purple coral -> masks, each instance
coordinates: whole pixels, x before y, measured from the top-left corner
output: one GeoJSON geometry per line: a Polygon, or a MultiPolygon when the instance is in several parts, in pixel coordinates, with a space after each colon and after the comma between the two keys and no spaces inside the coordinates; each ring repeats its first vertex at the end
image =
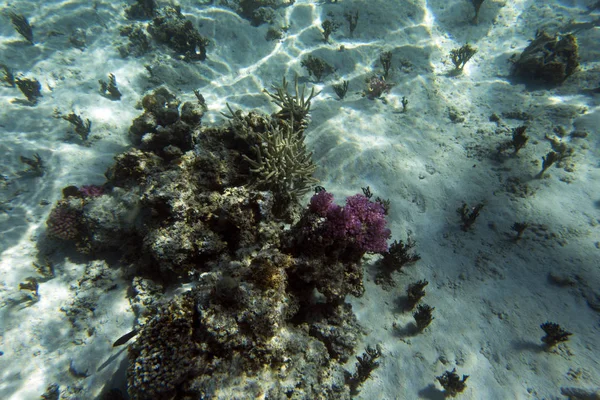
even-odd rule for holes
{"type": "Polygon", "coordinates": [[[381,97],[381,95],[385,93],[389,93],[390,89],[394,86],[386,81],[385,78],[381,76],[373,76],[367,80],[367,88],[363,95],[367,97],[372,100],[381,97]]]}
{"type": "Polygon", "coordinates": [[[332,194],[323,190],[322,190],[317,193],[313,195],[310,201],[310,211],[322,217],[326,217],[329,211],[333,207],[339,207],[332,202],[334,198],[332,194]]]}
{"type": "Polygon", "coordinates": [[[361,194],[357,194],[346,199],[346,205],[343,209],[343,213],[345,222],[346,235],[352,237],[355,243],[360,249],[370,252],[384,252],[388,250],[387,241],[391,235],[391,231],[386,228],[385,211],[383,206],[377,202],[372,202],[365,196],[361,194]]]}
{"type": "Polygon", "coordinates": [[[359,252],[384,252],[388,250],[387,241],[391,235],[391,231],[386,228],[385,211],[383,206],[377,202],[371,202],[365,195],[359,194],[346,198],[346,205],[342,207],[333,203],[333,195],[322,190],[312,197],[310,203],[310,211],[326,219],[324,226],[324,235],[335,240],[343,240],[352,244],[359,252]]]}
{"type": "Polygon", "coordinates": [[[104,189],[102,186],[92,185],[85,185],[81,187],[80,186],[79,191],[84,198],[88,198],[87,197],[91,198],[98,197],[104,194],[104,189]]]}

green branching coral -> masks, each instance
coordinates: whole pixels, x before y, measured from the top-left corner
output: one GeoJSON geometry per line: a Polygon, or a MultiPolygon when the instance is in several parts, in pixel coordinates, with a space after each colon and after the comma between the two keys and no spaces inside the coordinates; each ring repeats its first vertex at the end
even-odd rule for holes
{"type": "Polygon", "coordinates": [[[294,199],[306,194],[317,181],[312,175],[316,169],[316,165],[312,162],[312,152],[307,151],[302,133],[293,129],[293,117],[290,122],[281,121],[279,126],[270,124],[264,133],[256,133],[259,143],[254,146],[255,158],[253,159],[243,154],[243,158],[250,163],[250,170],[254,178],[254,185],[259,189],[271,190],[278,197],[284,196],[290,199],[294,199]]]}
{"type": "Polygon", "coordinates": [[[288,91],[288,83],[284,76],[281,86],[272,85],[273,94],[266,89],[262,90],[271,97],[273,103],[274,103],[282,109],[275,115],[279,118],[286,121],[292,119],[299,122],[301,126],[305,124],[311,105],[311,100],[321,92],[315,92],[314,86],[311,90],[309,96],[305,98],[306,85],[299,89],[298,83],[298,78],[296,77],[294,81],[294,94],[290,94],[288,91]]]}

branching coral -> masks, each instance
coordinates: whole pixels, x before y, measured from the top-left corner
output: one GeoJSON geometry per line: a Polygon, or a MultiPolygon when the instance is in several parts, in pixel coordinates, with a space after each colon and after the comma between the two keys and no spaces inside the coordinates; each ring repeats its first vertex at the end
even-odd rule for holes
{"type": "Polygon", "coordinates": [[[306,85],[299,89],[298,83],[298,78],[296,77],[294,81],[294,94],[290,94],[288,91],[288,83],[284,76],[281,86],[272,85],[273,94],[266,89],[262,90],[270,96],[273,102],[282,109],[275,115],[282,120],[288,120],[292,118],[302,125],[306,123],[306,119],[310,110],[312,99],[317,96],[320,92],[315,92],[314,86],[311,90],[309,96],[305,98],[306,85]]]}
{"type": "Polygon", "coordinates": [[[457,74],[461,73],[464,68],[465,64],[477,53],[477,49],[473,47],[468,44],[466,44],[459,48],[451,50],[450,55],[453,63],[455,67],[453,73],[457,74]]]}
{"type": "Polygon", "coordinates": [[[31,44],[34,45],[33,37],[33,33],[32,28],[25,16],[18,14],[14,12],[9,12],[8,15],[16,31],[31,44]]]}
{"type": "Polygon", "coordinates": [[[569,332],[563,329],[559,324],[551,322],[546,322],[540,325],[541,329],[547,334],[540,339],[550,348],[561,342],[568,341],[572,333],[569,332]]]}
{"type": "Polygon", "coordinates": [[[243,154],[243,157],[251,166],[250,170],[254,178],[254,184],[257,188],[271,190],[277,195],[283,195],[295,198],[302,196],[310,190],[311,185],[318,181],[312,177],[316,167],[312,160],[312,153],[307,151],[303,136],[293,129],[293,119],[289,124],[282,122],[280,126],[270,125],[265,133],[257,133],[259,144],[255,145],[255,158],[253,159],[243,154]]]}
{"type": "Polygon", "coordinates": [[[456,367],[451,371],[447,371],[442,375],[436,378],[441,385],[445,391],[445,395],[451,397],[455,397],[458,393],[463,392],[466,388],[466,383],[465,383],[469,376],[465,375],[462,376],[462,380],[456,372],[456,367]]]}
{"type": "Polygon", "coordinates": [[[359,392],[358,387],[370,377],[372,371],[379,367],[379,362],[377,360],[382,354],[380,346],[374,347],[368,346],[362,356],[357,356],[356,371],[354,374],[346,373],[346,381],[351,390],[351,394],[356,396],[359,392]]]}

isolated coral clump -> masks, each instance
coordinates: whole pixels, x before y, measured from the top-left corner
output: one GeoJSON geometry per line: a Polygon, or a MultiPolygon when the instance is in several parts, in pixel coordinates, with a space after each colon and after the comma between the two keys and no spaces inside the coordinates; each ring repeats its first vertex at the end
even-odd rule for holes
{"type": "Polygon", "coordinates": [[[393,84],[387,82],[383,76],[373,76],[367,80],[367,87],[363,94],[363,95],[372,100],[380,97],[385,93],[389,93],[389,92],[393,86],[393,84]]]}
{"type": "Polygon", "coordinates": [[[148,27],[148,32],[160,43],[165,44],[175,51],[183,61],[204,61],[206,58],[206,49],[209,44],[209,39],[203,36],[197,31],[192,22],[184,17],[179,7],[172,7],[168,6],[159,10],[158,14],[148,27]]]}
{"type": "Polygon", "coordinates": [[[543,31],[538,31],[535,38],[523,51],[514,63],[513,71],[513,75],[526,79],[545,82],[553,84],[559,84],[576,71],[579,65],[579,61],[578,46],[576,37],[572,34],[560,35],[551,35],[543,31]]]}

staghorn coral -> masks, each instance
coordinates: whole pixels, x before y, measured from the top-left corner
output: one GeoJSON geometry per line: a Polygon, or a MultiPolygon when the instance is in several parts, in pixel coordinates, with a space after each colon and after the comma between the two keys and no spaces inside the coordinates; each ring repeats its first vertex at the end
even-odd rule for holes
{"type": "Polygon", "coordinates": [[[281,86],[272,85],[273,93],[269,92],[266,88],[262,91],[271,97],[273,103],[280,107],[280,111],[276,113],[276,117],[286,121],[291,119],[301,126],[300,130],[296,125],[294,128],[300,131],[304,131],[304,125],[310,111],[311,103],[312,99],[317,96],[320,92],[315,92],[314,86],[306,99],[305,95],[306,85],[299,89],[298,82],[298,78],[296,75],[294,82],[294,94],[288,93],[288,83],[284,76],[281,86]]]}
{"type": "Polygon", "coordinates": [[[293,119],[289,124],[283,123],[281,127],[272,125],[263,133],[256,133],[260,143],[254,146],[255,158],[253,159],[243,154],[243,158],[249,163],[253,179],[253,185],[260,190],[270,190],[278,197],[287,197],[294,200],[308,192],[313,184],[318,182],[312,175],[316,169],[316,165],[312,162],[312,152],[307,151],[303,136],[299,133],[293,130],[293,119]]]}
{"type": "MultiPolygon", "coordinates": [[[[291,214],[275,215],[278,198],[272,191],[260,191],[253,185],[249,162],[244,159],[271,133],[293,135],[300,144],[303,138],[292,123],[257,113],[232,112],[231,123],[225,126],[205,127],[199,125],[199,114],[190,108],[188,124],[170,105],[180,104],[174,97],[151,95],[143,101],[148,119],[137,125],[140,136],[157,129],[158,119],[180,125],[182,142],[192,146],[175,159],[162,158],[163,149],[140,141],[145,150],[133,149],[115,158],[115,164],[106,174],[108,181],[101,196],[84,196],[77,187],[65,188],[65,202],[80,204],[82,239],[90,255],[105,251],[118,251],[128,263],[127,271],[135,274],[131,301],[138,318],[131,332],[116,341],[120,345],[137,332],[136,341],[129,341],[128,393],[131,399],[207,398],[222,399],[255,397],[305,399],[320,398],[351,399],[350,387],[344,384],[343,363],[353,354],[362,334],[351,306],[343,301],[348,294],[359,296],[363,293],[363,268],[359,258],[377,241],[366,237],[373,231],[386,233],[383,206],[362,196],[346,201],[347,233],[344,237],[327,236],[324,245],[310,252],[310,240],[300,244],[298,233],[311,235],[311,240],[321,240],[326,219],[306,208],[303,222],[291,214]],[[165,289],[189,282],[191,289],[185,293],[165,296],[165,289]],[[282,229],[282,219],[292,221],[291,229],[282,229]]],[[[73,311],[73,317],[79,318],[79,309],[92,310],[96,299],[86,296],[73,311]]]]}

